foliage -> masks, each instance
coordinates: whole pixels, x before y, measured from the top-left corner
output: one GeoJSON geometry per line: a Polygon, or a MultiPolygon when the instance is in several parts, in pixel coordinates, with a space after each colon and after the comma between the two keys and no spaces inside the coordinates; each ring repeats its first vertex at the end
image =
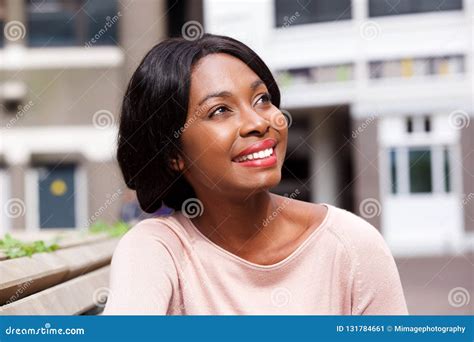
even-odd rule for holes
{"type": "Polygon", "coordinates": [[[57,243],[58,237],[51,242],[46,242],[42,240],[38,240],[31,242],[24,242],[13,238],[10,234],[6,234],[3,239],[0,239],[0,251],[3,251],[8,258],[15,258],[27,256],[32,257],[30,256],[36,253],[49,252],[56,251],[59,247],[57,243]]]}

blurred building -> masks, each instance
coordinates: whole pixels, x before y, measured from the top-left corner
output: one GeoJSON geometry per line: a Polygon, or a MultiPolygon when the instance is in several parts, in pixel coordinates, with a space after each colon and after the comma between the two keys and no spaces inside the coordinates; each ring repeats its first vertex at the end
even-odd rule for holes
{"type": "Polygon", "coordinates": [[[130,214],[131,210],[121,210],[126,189],[115,159],[117,123],[122,97],[129,78],[143,56],[151,47],[170,34],[176,34],[187,19],[202,20],[201,2],[141,0],[0,0],[0,73],[0,204],[1,210],[0,233],[14,229],[34,230],[58,227],[84,227],[98,219],[113,222],[120,218],[120,211],[130,214]]]}
{"type": "Polygon", "coordinates": [[[276,191],[284,194],[299,189],[301,199],[331,203],[356,212],[378,227],[396,255],[448,253],[474,249],[474,141],[473,104],[473,30],[474,2],[469,0],[288,0],[234,1],[204,0],[204,24],[207,32],[228,35],[243,41],[256,50],[275,73],[282,90],[282,108],[288,110],[292,123],[284,172],[285,179],[276,191]]]}

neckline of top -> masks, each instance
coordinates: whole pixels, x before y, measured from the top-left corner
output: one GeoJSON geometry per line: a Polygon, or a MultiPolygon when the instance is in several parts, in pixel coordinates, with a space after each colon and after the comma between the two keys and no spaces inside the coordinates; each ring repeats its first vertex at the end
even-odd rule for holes
{"type": "Polygon", "coordinates": [[[273,264],[266,265],[255,263],[238,256],[215,243],[203,234],[194,224],[191,219],[180,212],[177,213],[191,229],[197,233],[205,242],[214,248],[214,249],[228,258],[237,262],[242,265],[244,265],[254,269],[265,270],[270,270],[279,268],[296,258],[305,248],[309,243],[312,240],[317,236],[328,226],[334,209],[332,205],[325,203],[318,203],[325,206],[328,208],[328,209],[322,222],[315,228],[313,230],[299,246],[285,258],[273,264]]]}

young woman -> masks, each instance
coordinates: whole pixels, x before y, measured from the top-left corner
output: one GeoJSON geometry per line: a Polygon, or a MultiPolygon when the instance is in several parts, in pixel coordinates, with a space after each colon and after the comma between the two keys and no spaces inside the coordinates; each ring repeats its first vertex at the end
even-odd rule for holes
{"type": "Polygon", "coordinates": [[[326,203],[316,204],[297,200],[298,188],[289,198],[273,194],[268,191],[279,183],[286,150],[288,130],[283,113],[279,110],[280,92],[272,74],[264,63],[249,47],[231,38],[207,34],[193,42],[182,38],[168,39],[152,48],[133,75],[124,98],[119,131],[118,160],[127,186],[135,190],[142,209],[152,214],[164,204],[175,210],[171,215],[142,220],[121,239],[112,258],[110,292],[104,314],[291,314],[407,314],[405,299],[394,259],[378,231],[363,219],[349,212],[326,203]]]}

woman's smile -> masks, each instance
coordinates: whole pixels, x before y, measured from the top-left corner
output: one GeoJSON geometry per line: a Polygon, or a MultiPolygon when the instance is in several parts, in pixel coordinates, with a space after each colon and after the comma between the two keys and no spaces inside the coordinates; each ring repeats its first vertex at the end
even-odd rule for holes
{"type": "Polygon", "coordinates": [[[246,167],[268,167],[277,165],[277,154],[275,148],[278,142],[274,139],[270,138],[262,141],[257,142],[246,148],[233,158],[233,162],[246,167]]]}

